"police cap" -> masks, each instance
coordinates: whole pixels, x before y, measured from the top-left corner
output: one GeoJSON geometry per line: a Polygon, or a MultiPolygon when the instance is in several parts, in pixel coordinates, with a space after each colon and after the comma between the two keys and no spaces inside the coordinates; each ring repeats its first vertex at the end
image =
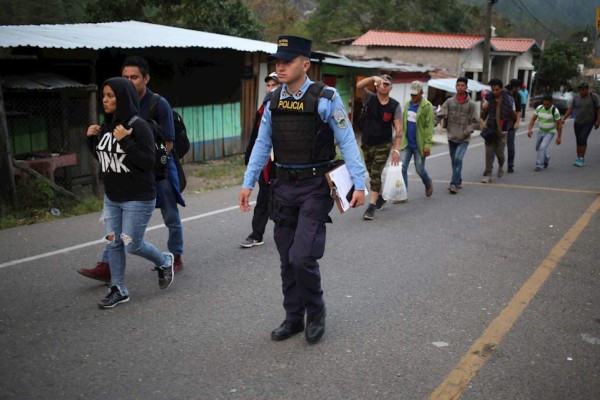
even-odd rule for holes
{"type": "Polygon", "coordinates": [[[285,35],[287,36],[279,36],[277,44],[278,44],[277,51],[276,53],[270,55],[269,58],[274,59],[278,59],[286,61],[289,61],[299,56],[311,57],[311,47],[312,41],[299,37],[285,35]]]}

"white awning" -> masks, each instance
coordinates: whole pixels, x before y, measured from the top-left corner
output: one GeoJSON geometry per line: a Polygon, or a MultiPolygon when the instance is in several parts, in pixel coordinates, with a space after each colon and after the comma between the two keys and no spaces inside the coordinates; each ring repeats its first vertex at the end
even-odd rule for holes
{"type": "MultiPolygon", "coordinates": [[[[427,82],[428,86],[443,90],[452,93],[456,93],[455,87],[456,85],[456,78],[445,78],[441,79],[431,79],[427,82]]],[[[468,91],[472,92],[473,91],[479,92],[483,90],[491,91],[491,87],[483,84],[477,81],[469,79],[468,82],[468,91]]]]}

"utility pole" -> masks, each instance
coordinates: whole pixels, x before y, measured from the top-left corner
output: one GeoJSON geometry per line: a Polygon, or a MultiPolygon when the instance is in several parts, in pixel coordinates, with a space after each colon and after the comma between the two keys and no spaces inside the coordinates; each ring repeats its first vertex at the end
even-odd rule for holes
{"type": "Polygon", "coordinates": [[[490,78],[489,76],[490,58],[491,36],[492,14],[493,6],[498,0],[487,0],[487,4],[485,26],[484,46],[483,53],[483,64],[482,79],[482,83],[487,84],[490,78]]]}
{"type": "Polygon", "coordinates": [[[14,176],[13,177],[12,154],[8,133],[5,109],[1,84],[0,85],[0,183],[0,199],[9,201],[12,208],[16,208],[17,204],[17,197],[14,176]]]}

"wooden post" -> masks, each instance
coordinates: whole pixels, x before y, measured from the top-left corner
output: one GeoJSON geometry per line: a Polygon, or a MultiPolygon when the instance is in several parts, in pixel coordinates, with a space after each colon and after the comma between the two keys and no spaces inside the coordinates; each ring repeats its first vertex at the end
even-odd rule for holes
{"type": "MultiPolygon", "coordinates": [[[[95,196],[98,197],[101,195],[100,190],[100,184],[99,179],[98,166],[95,158],[90,156],[90,165],[92,173],[92,189],[95,196]]],[[[97,124],[98,121],[96,90],[89,91],[89,121],[90,125],[93,124],[97,124]]],[[[85,137],[86,145],[87,147],[87,140],[85,137]]]]}
{"type": "Polygon", "coordinates": [[[4,104],[2,87],[0,83],[0,196],[10,202],[12,208],[16,208],[18,201],[13,171],[12,158],[12,151],[8,132],[6,116],[4,104]]]}

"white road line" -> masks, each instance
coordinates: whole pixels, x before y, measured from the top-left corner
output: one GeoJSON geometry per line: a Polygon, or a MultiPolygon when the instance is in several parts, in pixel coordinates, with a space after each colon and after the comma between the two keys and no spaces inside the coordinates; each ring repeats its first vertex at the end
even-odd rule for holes
{"type": "MultiPolygon", "coordinates": [[[[100,239],[98,240],[92,241],[45,253],[11,261],[0,264],[0,269],[24,263],[41,259],[91,246],[104,243],[104,239],[100,239]]],[[[189,217],[181,220],[182,223],[234,210],[238,209],[238,205],[226,208],[217,210],[189,217]]],[[[147,228],[147,231],[150,231],[166,227],[164,224],[160,224],[147,228]]],[[[434,158],[449,154],[449,152],[444,152],[427,157],[430,158],[434,158]]],[[[469,146],[472,147],[477,147],[482,146],[484,142],[469,146]]],[[[517,136],[527,132],[517,132],[517,136]]],[[[255,204],[255,202],[251,202],[250,204],[255,204]]]]}
{"type": "MultiPolygon", "coordinates": [[[[435,158],[438,157],[446,155],[450,154],[449,153],[449,151],[445,151],[447,152],[437,153],[438,154],[428,156],[427,159],[435,158]]],[[[477,144],[471,145],[470,143],[469,148],[470,149],[471,148],[483,146],[485,143],[483,140],[482,142],[477,144]]],[[[527,133],[527,131],[520,131],[522,132],[517,132],[515,136],[519,136],[527,133]]],[[[533,131],[537,131],[537,128],[534,128],[533,131]]]]}
{"type": "MultiPolygon", "coordinates": [[[[92,241],[68,247],[50,252],[44,253],[37,255],[11,261],[0,264],[0,269],[24,263],[69,252],[91,246],[104,243],[104,239],[101,239],[92,241]]],[[[207,217],[226,212],[240,208],[237,206],[230,207],[213,211],[185,218],[181,220],[182,223],[198,219],[207,217]]],[[[147,228],[147,231],[150,231],[167,227],[163,224],[159,224],[147,228]]],[[[250,204],[255,204],[255,202],[251,202],[250,204]]]]}

